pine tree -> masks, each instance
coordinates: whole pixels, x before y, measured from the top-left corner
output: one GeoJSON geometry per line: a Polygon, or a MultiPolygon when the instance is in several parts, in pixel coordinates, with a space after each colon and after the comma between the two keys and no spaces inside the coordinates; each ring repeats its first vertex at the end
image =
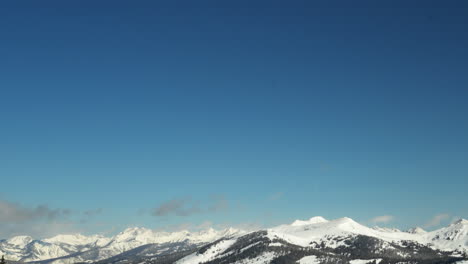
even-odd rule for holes
{"type": "Polygon", "coordinates": [[[6,264],[6,262],[3,255],[2,256],[2,257],[0,261],[0,264],[6,264]]]}

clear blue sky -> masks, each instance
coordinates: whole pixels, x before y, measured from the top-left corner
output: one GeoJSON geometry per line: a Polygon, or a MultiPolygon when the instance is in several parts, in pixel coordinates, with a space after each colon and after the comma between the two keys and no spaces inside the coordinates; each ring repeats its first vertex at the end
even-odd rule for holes
{"type": "MultiPolygon", "coordinates": [[[[348,216],[364,223],[377,216],[392,215],[392,222],[378,224],[404,228],[428,223],[433,216],[446,213],[446,223],[453,217],[468,217],[468,3],[464,1],[387,1],[323,1],[125,1],[11,1],[0,3],[0,198],[14,214],[32,212],[32,219],[23,219],[23,225],[53,225],[94,232],[135,225],[156,228],[209,221],[216,225],[252,223],[270,225],[318,215],[330,218],[348,216]],[[44,205],[49,217],[43,217],[35,209],[39,205],[44,205]],[[62,209],[71,212],[56,217],[62,209]],[[159,215],[155,212],[163,207],[167,209],[159,215]]],[[[13,215],[0,234],[10,235],[20,228],[13,215]]]]}

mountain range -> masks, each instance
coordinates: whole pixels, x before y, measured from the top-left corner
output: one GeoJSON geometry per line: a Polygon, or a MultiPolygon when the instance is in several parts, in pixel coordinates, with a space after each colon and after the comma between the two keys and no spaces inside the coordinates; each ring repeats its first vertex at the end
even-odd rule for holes
{"type": "Polygon", "coordinates": [[[129,228],[112,237],[98,235],[86,236],[79,234],[66,234],[40,240],[36,240],[28,236],[18,236],[0,241],[0,254],[10,261],[46,264],[95,263],[101,264],[114,263],[139,263],[158,264],[175,263],[180,264],[255,263],[288,263],[311,264],[341,263],[352,264],[376,263],[380,264],[391,263],[447,263],[468,264],[468,220],[461,219],[447,226],[434,231],[428,232],[418,227],[405,231],[390,228],[368,227],[346,217],[332,220],[327,220],[322,217],[314,217],[307,220],[301,220],[271,228],[247,232],[242,230],[231,228],[221,230],[209,229],[197,232],[182,231],[176,232],[158,232],[144,228],[129,228]]]}

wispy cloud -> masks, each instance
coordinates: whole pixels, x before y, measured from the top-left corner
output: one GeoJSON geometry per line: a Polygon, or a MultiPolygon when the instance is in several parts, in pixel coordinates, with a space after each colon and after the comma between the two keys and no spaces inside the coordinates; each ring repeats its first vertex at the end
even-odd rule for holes
{"type": "Polygon", "coordinates": [[[7,238],[18,235],[28,235],[37,238],[43,238],[52,236],[61,233],[72,233],[86,231],[82,228],[91,224],[89,220],[96,215],[102,214],[104,210],[101,208],[81,211],[73,210],[66,208],[54,208],[46,204],[30,206],[4,199],[0,199],[0,238],[7,238]]]}
{"type": "Polygon", "coordinates": [[[382,223],[387,223],[394,220],[395,217],[391,215],[384,215],[380,216],[377,216],[371,219],[370,221],[375,224],[382,223]]]}
{"type": "Polygon", "coordinates": [[[215,195],[211,197],[208,203],[203,204],[200,201],[194,200],[191,198],[177,198],[166,201],[162,203],[158,206],[152,210],[152,215],[157,217],[172,216],[183,216],[181,217],[190,216],[196,214],[225,211],[229,209],[229,203],[227,199],[222,195],[215,195]]]}
{"type": "Polygon", "coordinates": [[[68,217],[71,213],[71,209],[53,209],[46,205],[39,205],[35,207],[31,208],[25,207],[20,204],[7,201],[3,200],[0,200],[0,222],[5,223],[23,223],[40,220],[48,221],[52,221],[63,218],[68,217]]]}
{"type": "Polygon", "coordinates": [[[219,212],[228,210],[230,206],[229,207],[229,202],[225,197],[224,195],[213,195],[211,199],[212,203],[209,207],[209,209],[207,210],[214,212],[219,212]]]}
{"type": "Polygon", "coordinates": [[[438,226],[443,222],[450,218],[450,215],[445,213],[441,214],[436,215],[423,226],[426,228],[428,228],[438,226]]]}
{"type": "Polygon", "coordinates": [[[47,205],[39,205],[30,207],[17,203],[6,200],[0,200],[0,237],[10,237],[16,235],[30,235],[38,238],[57,234],[59,232],[69,232],[75,229],[74,223],[69,219],[73,212],[69,209],[57,208],[52,208],[47,205]]]}
{"type": "Polygon", "coordinates": [[[82,217],[80,221],[78,222],[81,224],[87,224],[91,221],[90,220],[97,216],[102,214],[104,210],[102,209],[104,208],[99,208],[95,209],[92,209],[83,211],[82,213],[82,217]]]}
{"type": "Polygon", "coordinates": [[[269,200],[273,201],[280,200],[284,195],[284,193],[282,192],[277,192],[272,194],[268,197],[269,199],[269,200]]]}
{"type": "Polygon", "coordinates": [[[84,211],[83,214],[83,215],[87,217],[91,217],[102,214],[104,210],[102,209],[104,208],[96,208],[98,209],[93,209],[84,211]]]}
{"type": "Polygon", "coordinates": [[[178,198],[167,201],[163,203],[153,210],[152,214],[159,217],[164,216],[176,215],[177,216],[189,216],[201,212],[201,210],[197,204],[193,200],[189,198],[178,198]]]}

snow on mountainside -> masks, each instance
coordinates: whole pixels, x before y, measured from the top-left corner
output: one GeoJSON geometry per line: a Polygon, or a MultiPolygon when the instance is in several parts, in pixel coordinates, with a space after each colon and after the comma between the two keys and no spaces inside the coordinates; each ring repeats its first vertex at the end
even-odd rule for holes
{"type": "Polygon", "coordinates": [[[361,235],[378,238],[390,242],[394,242],[413,241],[422,244],[428,244],[432,245],[436,248],[444,250],[463,250],[468,252],[468,221],[463,219],[456,222],[447,227],[442,228],[431,232],[427,232],[420,228],[415,228],[405,232],[397,229],[383,228],[370,228],[360,224],[349,218],[345,217],[339,219],[328,221],[324,219],[320,221],[313,221],[309,224],[306,224],[307,221],[299,222],[296,220],[290,225],[284,225],[269,229],[269,234],[273,237],[281,238],[293,244],[304,246],[313,242],[329,244],[327,246],[339,246],[339,244],[333,244],[334,240],[328,238],[345,237],[352,235],[361,235]]]}
{"type": "Polygon", "coordinates": [[[24,236],[20,236],[0,241],[0,255],[4,255],[7,259],[26,262],[35,261],[45,261],[49,263],[68,263],[96,261],[108,258],[138,247],[149,244],[162,244],[169,243],[184,242],[188,244],[199,245],[213,241],[219,238],[231,235],[241,231],[231,228],[219,231],[211,229],[195,232],[184,231],[174,232],[158,232],[144,228],[129,228],[110,238],[97,235],[90,236],[86,236],[79,234],[58,235],[53,237],[41,240],[34,240],[30,237],[24,236]]]}
{"type": "Polygon", "coordinates": [[[23,247],[32,242],[33,241],[32,237],[28,236],[18,236],[10,238],[6,242],[12,246],[23,247]]]}
{"type": "Polygon", "coordinates": [[[468,251],[468,220],[461,219],[448,226],[423,235],[427,239],[429,240],[440,249],[448,250],[453,249],[458,249],[468,251]]]}
{"type": "Polygon", "coordinates": [[[413,234],[424,234],[428,232],[423,229],[419,227],[414,227],[416,228],[411,228],[405,232],[407,232],[413,234]]]}
{"type": "Polygon", "coordinates": [[[287,241],[292,244],[303,246],[309,245],[313,242],[319,243],[323,242],[329,246],[340,246],[336,244],[332,238],[341,237],[347,237],[353,235],[361,235],[375,237],[387,241],[393,241],[410,240],[420,242],[424,242],[424,238],[418,235],[408,233],[395,230],[369,228],[356,222],[350,218],[346,217],[329,221],[324,221],[306,225],[294,225],[295,221],[292,225],[283,225],[268,230],[270,236],[286,240],[287,241]]]}
{"type": "Polygon", "coordinates": [[[100,235],[86,236],[79,234],[66,234],[62,235],[58,235],[47,239],[42,240],[45,242],[53,244],[65,244],[77,246],[82,245],[90,245],[103,246],[110,242],[110,239],[100,235]]]}
{"type": "Polygon", "coordinates": [[[0,241],[0,255],[5,254],[7,259],[27,262],[38,261],[44,264],[68,264],[80,262],[88,262],[113,263],[117,261],[134,263],[129,260],[144,262],[145,258],[151,258],[152,263],[172,263],[176,261],[187,264],[205,263],[270,263],[273,259],[282,258],[283,263],[294,263],[290,260],[302,262],[312,261],[336,263],[345,263],[383,259],[384,263],[389,259],[421,258],[430,257],[451,261],[455,258],[462,259],[468,257],[468,220],[460,220],[446,227],[430,232],[418,228],[402,231],[397,229],[376,227],[370,228],[346,217],[332,220],[327,220],[322,217],[314,217],[307,220],[297,220],[292,223],[248,233],[234,229],[217,230],[209,229],[197,232],[182,231],[174,232],[159,232],[144,228],[129,228],[112,237],[106,237],[97,235],[87,236],[76,234],[59,235],[41,240],[36,240],[27,236],[20,236],[0,241]]]}
{"type": "Polygon", "coordinates": [[[397,229],[381,228],[370,228],[360,224],[349,218],[342,218],[329,221],[321,217],[315,217],[308,220],[297,220],[290,224],[283,225],[261,231],[254,232],[238,237],[217,241],[208,245],[176,262],[178,264],[259,263],[312,263],[316,264],[335,263],[351,264],[356,263],[459,263],[468,257],[466,240],[468,236],[466,232],[466,220],[461,220],[447,227],[431,232],[426,232],[421,229],[416,229],[412,232],[405,232],[397,229]]]}
{"type": "Polygon", "coordinates": [[[296,220],[290,225],[295,226],[300,226],[313,224],[320,223],[325,223],[329,221],[320,216],[315,216],[317,217],[313,217],[308,220],[305,221],[301,220],[296,220]]]}

